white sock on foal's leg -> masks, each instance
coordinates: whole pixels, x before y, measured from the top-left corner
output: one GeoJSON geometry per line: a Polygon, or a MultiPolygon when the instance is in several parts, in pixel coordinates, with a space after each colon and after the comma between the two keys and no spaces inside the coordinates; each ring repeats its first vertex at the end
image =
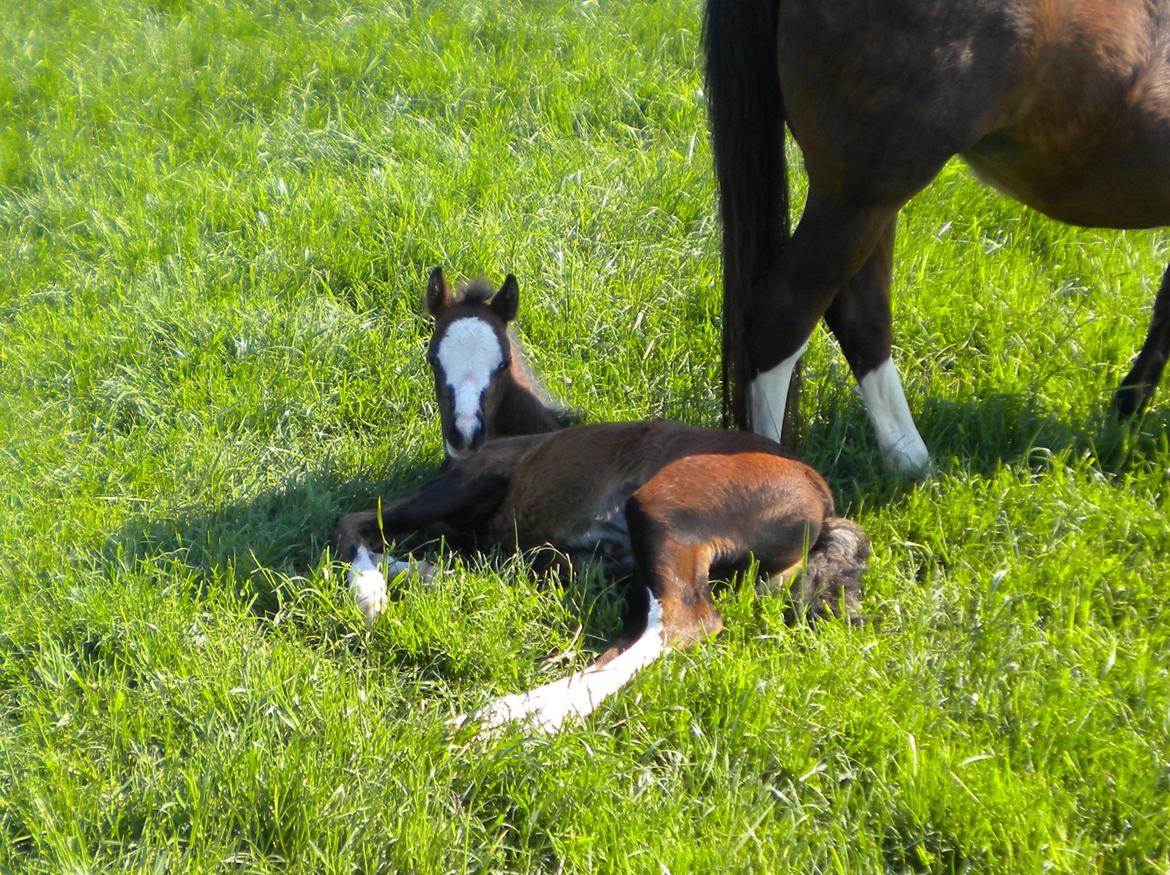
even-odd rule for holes
{"type": "Polygon", "coordinates": [[[791,356],[769,370],[758,374],[752,381],[749,388],[752,430],[756,433],[780,443],[788,393],[793,373],[797,364],[807,348],[808,340],[791,356]]]}
{"type": "Polygon", "coordinates": [[[891,359],[888,359],[859,381],[859,388],[869,418],[874,429],[887,466],[909,476],[920,476],[926,473],[930,462],[929,452],[914,423],[897,370],[891,359]]]}
{"type": "Polygon", "coordinates": [[[387,604],[387,580],[393,580],[404,573],[411,574],[425,581],[431,581],[438,572],[433,564],[423,561],[413,562],[390,557],[386,558],[380,553],[374,553],[360,545],[348,570],[348,585],[350,591],[366,619],[366,624],[372,626],[387,604]]]}
{"type": "Polygon", "coordinates": [[[365,617],[367,626],[371,627],[386,605],[386,580],[380,567],[383,556],[379,553],[371,553],[365,546],[359,546],[349,568],[348,575],[349,590],[365,617]]]}
{"type": "Polygon", "coordinates": [[[492,702],[475,712],[455,718],[449,724],[458,728],[470,719],[477,722],[483,735],[509,722],[524,720],[540,731],[550,733],[558,731],[567,720],[584,718],[593,712],[604,700],[627,684],[637,673],[660,657],[665,650],[661,603],[650,593],[646,629],[639,638],[620,654],[602,666],[591,666],[566,678],[537,687],[525,693],[506,696],[492,702]]]}

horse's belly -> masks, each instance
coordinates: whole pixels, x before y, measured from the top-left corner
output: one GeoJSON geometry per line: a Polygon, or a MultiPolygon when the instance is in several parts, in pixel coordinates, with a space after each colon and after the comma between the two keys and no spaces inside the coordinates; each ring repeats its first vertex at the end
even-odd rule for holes
{"type": "Polygon", "coordinates": [[[1132,139],[1103,145],[1084,161],[1085,153],[1063,154],[993,135],[962,156],[982,180],[1015,199],[1061,222],[1090,227],[1133,228],[1156,227],[1170,224],[1170,130],[1168,126],[1164,144],[1138,147],[1132,139]]]}
{"type": "Polygon", "coordinates": [[[1067,9],[1057,18],[1045,22],[1046,41],[1034,46],[1034,59],[998,113],[998,117],[982,138],[961,153],[981,178],[1020,201],[1062,222],[1081,225],[1126,228],[1170,225],[1170,48],[1170,28],[1148,20],[1140,4],[1097,0],[1067,9]],[[1100,26],[1100,16],[1113,23],[1108,28],[1100,26]]]}

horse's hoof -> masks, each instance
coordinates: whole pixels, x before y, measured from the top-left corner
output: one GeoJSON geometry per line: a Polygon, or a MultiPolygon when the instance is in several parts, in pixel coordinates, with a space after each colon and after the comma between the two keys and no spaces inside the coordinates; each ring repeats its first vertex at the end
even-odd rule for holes
{"type": "Polygon", "coordinates": [[[1148,387],[1140,385],[1126,386],[1124,385],[1114,393],[1112,408],[1117,418],[1121,420],[1126,420],[1134,418],[1143,412],[1147,406],[1152,396],[1152,390],[1148,387]]]}
{"type": "Polygon", "coordinates": [[[932,465],[929,453],[924,443],[919,439],[915,441],[904,441],[883,451],[883,458],[887,469],[914,480],[921,480],[926,478],[932,470],[932,465]]]}

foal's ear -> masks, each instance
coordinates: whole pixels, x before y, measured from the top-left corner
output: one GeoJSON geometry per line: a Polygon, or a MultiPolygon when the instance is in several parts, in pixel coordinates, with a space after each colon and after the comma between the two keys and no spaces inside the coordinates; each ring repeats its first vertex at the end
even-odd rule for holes
{"type": "Polygon", "coordinates": [[[453,303],[453,296],[444,276],[442,266],[437,266],[431,271],[426,292],[426,305],[431,315],[437,317],[453,303]]]}
{"type": "Polygon", "coordinates": [[[514,275],[508,274],[503,284],[499,290],[492,298],[490,304],[491,309],[502,319],[506,322],[512,321],[516,316],[518,311],[519,299],[518,283],[514,275]]]}

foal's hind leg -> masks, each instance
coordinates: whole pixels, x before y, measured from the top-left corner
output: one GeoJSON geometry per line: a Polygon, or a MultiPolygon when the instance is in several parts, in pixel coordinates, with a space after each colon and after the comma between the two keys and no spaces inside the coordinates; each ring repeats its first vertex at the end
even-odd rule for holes
{"type": "Polygon", "coordinates": [[[1162,375],[1170,350],[1170,267],[1168,265],[1155,300],[1151,322],[1144,344],[1131,369],[1114,396],[1114,408],[1121,417],[1128,417],[1138,414],[1146,407],[1162,375]]]}
{"type": "Polygon", "coordinates": [[[562,679],[545,684],[523,693],[501,697],[473,713],[455,718],[448,724],[456,729],[472,719],[479,727],[481,735],[514,721],[528,720],[534,728],[544,732],[556,732],[570,719],[582,719],[590,714],[607,698],[627,684],[639,671],[659,658],[665,650],[663,632],[662,605],[647,589],[633,594],[640,609],[631,608],[631,618],[636,614],[640,619],[628,624],[622,640],[589,667],[562,679]],[[631,634],[634,625],[640,630],[631,634]]]}
{"type": "Polygon", "coordinates": [[[636,568],[636,580],[645,585],[652,598],[661,604],[664,643],[673,648],[681,648],[700,642],[722,630],[723,621],[710,596],[709,571],[716,552],[714,544],[701,531],[695,531],[695,518],[702,515],[692,506],[681,506],[653,480],[633,495],[625,507],[636,568]]]}
{"type": "Polygon", "coordinates": [[[681,506],[667,494],[678,494],[676,478],[673,488],[656,495],[653,480],[635,493],[625,508],[636,566],[636,587],[628,603],[626,626],[618,641],[585,670],[528,691],[499,698],[470,715],[457,716],[450,724],[457,728],[472,718],[484,733],[514,721],[526,720],[539,731],[556,732],[567,720],[587,717],[608,697],[623,687],[641,670],[659,658],[667,649],[694,643],[718,632],[723,623],[710,597],[707,577],[714,548],[708,541],[696,540],[681,517],[696,510],[693,504],[681,506]]]}
{"type": "Polygon", "coordinates": [[[891,352],[892,339],[890,290],[896,220],[891,220],[867,261],[837,294],[825,315],[826,322],[836,338],[858,383],[865,407],[887,465],[906,474],[920,475],[929,465],[929,453],[914,423],[891,352]]]}

